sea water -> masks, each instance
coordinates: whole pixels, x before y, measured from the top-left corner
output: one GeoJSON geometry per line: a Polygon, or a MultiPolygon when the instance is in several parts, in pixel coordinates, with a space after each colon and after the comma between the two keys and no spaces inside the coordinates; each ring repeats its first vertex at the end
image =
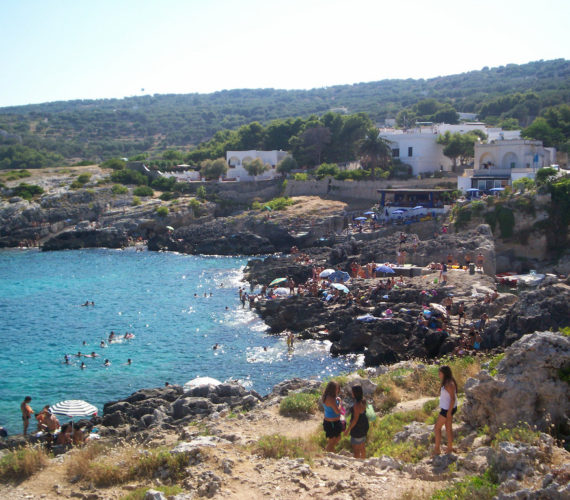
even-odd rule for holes
{"type": "Polygon", "coordinates": [[[359,362],[353,358],[331,358],[328,343],[313,341],[298,341],[293,351],[289,352],[284,338],[268,334],[265,324],[248,307],[242,308],[238,292],[247,258],[192,256],[164,253],[94,249],[43,253],[35,250],[0,250],[0,423],[11,433],[21,432],[20,403],[27,394],[32,397],[32,408],[37,412],[45,405],[68,399],[83,399],[97,406],[101,414],[104,403],[125,397],[138,389],[184,383],[198,376],[209,376],[221,380],[236,379],[246,387],[266,394],[277,382],[294,377],[324,377],[353,368],[359,362]],[[135,337],[100,349],[100,342],[107,339],[111,331],[123,336],[126,331],[134,333],[135,337]],[[97,353],[98,358],[75,357],[79,350],[84,354],[97,353]],[[64,364],[64,354],[71,355],[71,365],[64,364]],[[85,301],[95,301],[95,306],[81,307],[85,301]],[[104,367],[104,359],[109,359],[112,366],[104,367]],[[80,370],[82,361],[88,366],[80,370]]]}

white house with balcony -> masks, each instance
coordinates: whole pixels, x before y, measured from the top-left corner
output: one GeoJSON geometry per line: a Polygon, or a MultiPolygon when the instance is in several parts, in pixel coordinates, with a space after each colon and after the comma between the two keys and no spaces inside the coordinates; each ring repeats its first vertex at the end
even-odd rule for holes
{"type": "Polygon", "coordinates": [[[437,171],[451,171],[453,164],[452,160],[443,154],[444,147],[436,142],[438,137],[448,131],[452,133],[467,133],[476,130],[481,130],[488,136],[488,140],[513,139],[520,137],[520,130],[504,131],[499,128],[490,128],[479,122],[470,122],[459,124],[423,124],[415,128],[406,130],[390,129],[380,129],[379,135],[391,142],[392,157],[412,166],[412,175],[427,174],[437,171]]]}
{"type": "Polygon", "coordinates": [[[464,191],[471,189],[477,189],[481,192],[485,192],[491,189],[504,187],[512,185],[512,182],[523,177],[534,178],[537,170],[541,168],[550,166],[556,162],[556,148],[545,148],[541,141],[517,139],[509,140],[493,140],[487,143],[475,143],[475,155],[474,168],[466,170],[462,176],[458,177],[458,189],[464,191]]]}
{"type": "Polygon", "coordinates": [[[229,167],[226,177],[229,180],[246,181],[259,180],[270,180],[280,175],[276,168],[280,161],[289,154],[285,151],[280,150],[264,151],[251,150],[249,151],[227,151],[226,158],[229,167]],[[256,178],[250,176],[244,166],[248,162],[258,158],[264,163],[269,166],[268,170],[256,178]]]}

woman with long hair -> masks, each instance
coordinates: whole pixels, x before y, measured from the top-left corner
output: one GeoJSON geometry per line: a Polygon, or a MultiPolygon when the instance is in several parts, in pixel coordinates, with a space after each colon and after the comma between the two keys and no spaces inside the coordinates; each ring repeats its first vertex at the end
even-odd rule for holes
{"type": "Polygon", "coordinates": [[[366,411],[367,403],[363,396],[363,391],[361,385],[356,385],[352,387],[352,394],[355,402],[354,403],[350,410],[351,417],[350,426],[347,427],[345,434],[350,433],[353,453],[355,458],[366,459],[366,452],[365,448],[367,435],[369,428],[369,423],[366,411]]]}
{"type": "Polygon", "coordinates": [[[434,428],[435,438],[435,444],[434,455],[439,455],[442,435],[442,428],[445,424],[447,439],[447,448],[446,453],[450,455],[453,451],[453,440],[452,419],[457,410],[457,383],[454,378],[450,367],[445,365],[439,368],[438,374],[441,382],[440,395],[440,412],[434,428]]]}
{"type": "Polygon", "coordinates": [[[324,410],[324,416],[323,427],[327,439],[326,452],[334,452],[336,445],[339,443],[343,429],[341,419],[342,410],[339,396],[340,392],[340,386],[338,382],[330,381],[327,385],[323,394],[322,399],[324,410]]]}

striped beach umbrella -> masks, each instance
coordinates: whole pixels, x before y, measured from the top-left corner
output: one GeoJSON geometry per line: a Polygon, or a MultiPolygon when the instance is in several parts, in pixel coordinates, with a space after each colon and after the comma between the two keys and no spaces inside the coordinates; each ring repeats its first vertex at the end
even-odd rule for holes
{"type": "Polygon", "coordinates": [[[52,414],[70,417],[88,417],[96,415],[98,410],[94,405],[82,400],[67,400],[58,403],[50,407],[49,410],[52,414]]]}

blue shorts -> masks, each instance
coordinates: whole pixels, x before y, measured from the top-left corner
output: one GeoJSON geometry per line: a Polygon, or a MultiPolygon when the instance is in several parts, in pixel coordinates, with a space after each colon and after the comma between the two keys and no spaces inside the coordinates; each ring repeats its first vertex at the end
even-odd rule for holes
{"type": "Polygon", "coordinates": [[[351,437],[351,441],[350,439],[351,445],[360,445],[365,443],[366,441],[366,437],[357,438],[355,437],[351,437]]]}

